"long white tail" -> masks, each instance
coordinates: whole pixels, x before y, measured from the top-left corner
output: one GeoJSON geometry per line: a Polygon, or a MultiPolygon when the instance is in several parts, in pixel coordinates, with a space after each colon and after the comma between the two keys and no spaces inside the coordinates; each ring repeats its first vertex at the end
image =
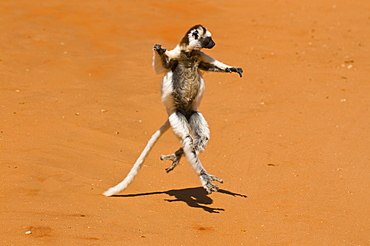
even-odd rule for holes
{"type": "Polygon", "coordinates": [[[107,196],[111,196],[115,194],[119,193],[125,189],[133,180],[138,173],[145,159],[156,142],[161,136],[164,132],[168,130],[170,126],[169,121],[167,121],[164,125],[160,127],[160,129],[155,132],[150,139],[147,144],[143,151],[140,155],[136,162],[126,177],[122,182],[104,192],[103,195],[107,196]]]}

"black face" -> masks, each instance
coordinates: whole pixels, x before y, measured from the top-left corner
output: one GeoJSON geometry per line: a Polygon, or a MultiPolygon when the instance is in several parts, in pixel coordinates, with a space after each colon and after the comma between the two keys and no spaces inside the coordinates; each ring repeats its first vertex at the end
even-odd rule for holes
{"type": "Polygon", "coordinates": [[[215,46],[215,42],[213,41],[211,37],[207,37],[205,38],[201,41],[203,49],[204,48],[210,49],[213,48],[215,46]]]}

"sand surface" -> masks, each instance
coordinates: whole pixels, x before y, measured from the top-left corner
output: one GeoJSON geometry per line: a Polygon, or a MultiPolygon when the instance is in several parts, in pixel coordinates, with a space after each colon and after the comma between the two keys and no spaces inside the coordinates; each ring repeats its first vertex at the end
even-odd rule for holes
{"type": "Polygon", "coordinates": [[[62,1],[58,0],[40,1],[0,1],[0,178],[0,245],[370,245],[370,136],[369,132],[370,114],[370,4],[368,0],[234,1],[192,1],[177,3],[173,1],[62,1]],[[200,181],[184,159],[173,172],[167,174],[164,169],[171,164],[158,159],[161,154],[170,154],[180,146],[176,138],[170,130],[156,144],[134,182],[117,197],[106,197],[100,194],[123,179],[151,136],[166,120],[165,110],[160,100],[160,77],[151,68],[153,45],[157,43],[171,50],[192,25],[204,24],[212,33],[217,46],[205,53],[227,64],[242,67],[245,71],[242,79],[236,74],[205,73],[206,91],[200,110],[205,116],[211,128],[211,142],[201,159],[208,172],[224,179],[220,192],[207,195],[200,185],[200,181]]]}

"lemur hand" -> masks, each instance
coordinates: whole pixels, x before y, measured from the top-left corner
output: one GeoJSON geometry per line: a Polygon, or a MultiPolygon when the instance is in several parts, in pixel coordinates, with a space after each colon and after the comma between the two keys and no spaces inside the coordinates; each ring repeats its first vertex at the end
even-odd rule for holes
{"type": "Polygon", "coordinates": [[[228,69],[230,70],[226,72],[234,72],[238,73],[240,77],[242,77],[243,69],[241,68],[236,67],[232,67],[228,69]]]}
{"type": "Polygon", "coordinates": [[[239,67],[229,67],[225,69],[225,72],[230,73],[235,72],[233,73],[238,73],[240,77],[243,77],[243,69],[239,67]]]}
{"type": "Polygon", "coordinates": [[[162,46],[158,44],[155,44],[153,48],[154,52],[155,51],[160,55],[161,55],[166,52],[166,49],[162,48],[162,46]]]}

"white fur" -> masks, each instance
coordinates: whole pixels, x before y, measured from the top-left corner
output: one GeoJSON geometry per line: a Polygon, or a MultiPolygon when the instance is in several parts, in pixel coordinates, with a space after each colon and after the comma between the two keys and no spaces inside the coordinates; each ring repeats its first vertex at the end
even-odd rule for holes
{"type": "Polygon", "coordinates": [[[175,107],[174,103],[172,99],[172,94],[173,90],[172,85],[172,72],[170,71],[163,77],[162,82],[162,87],[161,85],[162,91],[161,90],[162,95],[161,97],[162,101],[163,105],[164,104],[168,114],[170,114],[175,111],[175,107]]]}
{"type": "Polygon", "coordinates": [[[180,116],[175,112],[169,116],[169,121],[171,125],[172,129],[175,134],[181,138],[184,151],[186,157],[191,166],[198,175],[200,175],[202,170],[204,170],[205,171],[199,159],[196,154],[193,153],[194,145],[193,141],[194,141],[192,137],[191,136],[190,128],[184,116],[180,116]]]}
{"type": "Polygon", "coordinates": [[[153,61],[153,63],[152,64],[154,69],[157,74],[160,74],[165,73],[169,70],[167,69],[165,69],[161,64],[161,59],[159,55],[158,56],[157,52],[154,52],[153,61]]]}
{"type": "Polygon", "coordinates": [[[227,65],[221,62],[216,60],[213,58],[202,52],[201,51],[201,55],[202,59],[204,62],[212,64],[221,69],[231,68],[232,66],[227,65]]]}

